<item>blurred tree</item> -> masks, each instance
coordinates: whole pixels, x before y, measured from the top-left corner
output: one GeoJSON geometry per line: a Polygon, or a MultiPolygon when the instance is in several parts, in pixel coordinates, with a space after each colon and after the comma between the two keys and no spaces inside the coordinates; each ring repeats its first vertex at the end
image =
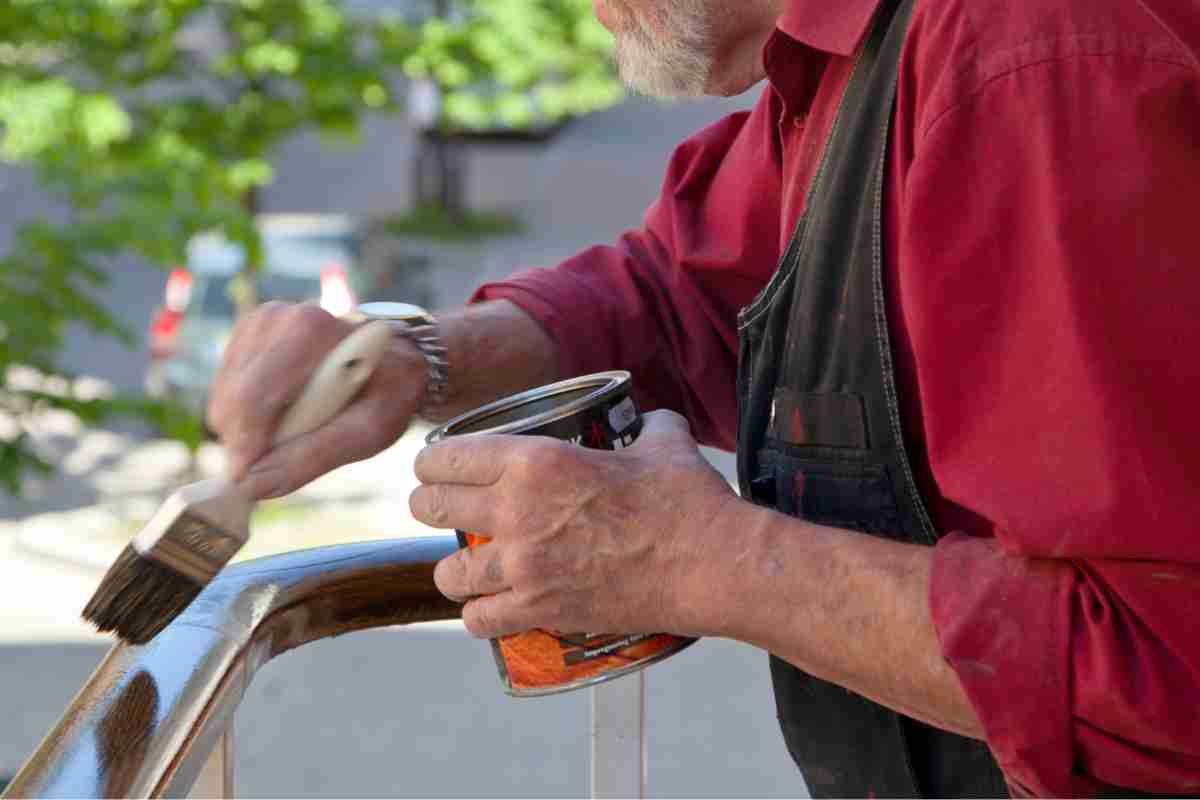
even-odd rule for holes
{"type": "MultiPolygon", "coordinates": [[[[160,266],[182,263],[188,240],[197,233],[216,229],[245,249],[248,274],[259,266],[260,245],[253,221],[259,189],[272,181],[271,155],[278,143],[304,128],[351,136],[363,112],[397,107],[387,73],[405,61],[416,45],[413,29],[398,17],[359,18],[347,14],[338,0],[2,0],[0,10],[0,157],[32,166],[42,187],[67,209],[64,223],[35,219],[19,229],[0,265],[0,486],[15,494],[28,470],[49,471],[28,437],[28,420],[41,408],[59,408],[93,423],[113,413],[145,415],[195,449],[203,435],[199,422],[178,408],[133,398],[97,396],[59,368],[57,356],[69,327],[81,324],[95,334],[133,341],[125,321],[113,319],[96,296],[116,258],[131,255],[160,266]]],[[[244,273],[236,299],[242,309],[254,304],[254,281],[244,273]]]]}
{"type": "Polygon", "coordinates": [[[413,166],[413,186],[417,206],[412,217],[420,224],[436,221],[439,211],[450,219],[452,230],[472,221],[463,201],[466,180],[463,150],[475,142],[537,142],[545,139],[569,118],[612,106],[623,97],[623,89],[612,68],[612,36],[596,21],[591,0],[433,0],[432,13],[421,26],[418,47],[404,62],[405,72],[415,80],[411,111],[425,127],[413,166]]]}
{"type": "Polygon", "coordinates": [[[608,107],[621,99],[623,91],[611,68],[612,37],[596,19],[589,0],[436,0],[433,15],[422,24],[417,48],[403,63],[409,76],[435,83],[442,101],[434,124],[441,131],[494,133],[535,129],[550,126],[568,117],[608,107]]]}

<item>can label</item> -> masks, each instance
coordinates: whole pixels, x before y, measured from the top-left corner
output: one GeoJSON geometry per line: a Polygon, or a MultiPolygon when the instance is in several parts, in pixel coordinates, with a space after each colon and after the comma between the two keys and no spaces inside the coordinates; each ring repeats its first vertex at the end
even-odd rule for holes
{"type": "MultiPolygon", "coordinates": [[[[573,633],[536,629],[491,640],[493,650],[506,692],[516,696],[534,696],[567,691],[632,672],[672,654],[692,643],[693,639],[666,634],[625,634],[573,633]]],[[[551,419],[532,422],[529,427],[508,432],[552,436],[590,448],[617,450],[633,444],[643,423],[631,396],[627,373],[606,373],[559,383],[526,394],[530,407],[545,413],[546,399],[562,388],[592,381],[599,388],[607,386],[601,379],[621,375],[623,379],[583,406],[551,419]]],[[[459,545],[470,548],[489,541],[488,537],[469,532],[458,531],[459,545]]],[[[431,439],[455,434],[455,423],[471,425],[469,413],[436,431],[431,439]]],[[[484,417],[499,402],[475,412],[484,417]]],[[[506,405],[505,419],[511,421],[514,411],[506,405]]]]}

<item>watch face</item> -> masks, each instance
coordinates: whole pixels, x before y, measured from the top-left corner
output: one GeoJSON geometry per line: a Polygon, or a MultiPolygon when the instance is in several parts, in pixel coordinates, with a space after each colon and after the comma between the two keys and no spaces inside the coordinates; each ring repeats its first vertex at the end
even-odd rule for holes
{"type": "Polygon", "coordinates": [[[366,303],[359,305],[357,311],[368,318],[377,319],[397,320],[412,323],[425,323],[432,322],[432,318],[428,311],[418,305],[400,302],[385,302],[366,303]]]}

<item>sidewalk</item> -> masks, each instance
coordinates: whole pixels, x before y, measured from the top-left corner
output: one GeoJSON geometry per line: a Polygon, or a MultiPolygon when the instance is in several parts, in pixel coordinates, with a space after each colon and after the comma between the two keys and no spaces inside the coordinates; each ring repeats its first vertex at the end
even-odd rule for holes
{"type": "MultiPolygon", "coordinates": [[[[254,517],[251,541],[236,555],[238,561],[309,547],[374,539],[419,537],[444,534],[415,521],[408,510],[407,497],[418,484],[410,466],[423,444],[429,425],[415,425],[389,449],[367,461],[348,465],[313,482],[289,497],[260,504],[254,517]]],[[[108,485],[112,492],[104,502],[72,510],[35,515],[11,526],[14,552],[67,561],[82,569],[102,574],[156,509],[171,486],[176,485],[185,457],[182,447],[170,442],[156,440],[131,446],[108,466],[108,485]],[[146,465],[165,466],[157,483],[145,481],[146,465]]],[[[206,445],[201,452],[198,480],[221,475],[224,455],[217,445],[206,445]]],[[[0,603],[0,620],[5,609],[0,603]]]]}

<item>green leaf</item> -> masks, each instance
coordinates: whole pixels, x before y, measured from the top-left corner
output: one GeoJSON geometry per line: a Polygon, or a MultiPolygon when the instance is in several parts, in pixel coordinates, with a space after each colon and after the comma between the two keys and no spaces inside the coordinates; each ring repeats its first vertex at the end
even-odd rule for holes
{"type": "Polygon", "coordinates": [[[272,166],[262,159],[245,159],[234,163],[229,167],[228,176],[230,184],[236,193],[243,193],[255,187],[267,186],[272,180],[274,172],[272,166]]]}
{"type": "Polygon", "coordinates": [[[101,95],[92,95],[83,98],[79,101],[77,109],[78,119],[88,145],[94,150],[104,150],[114,143],[128,138],[132,130],[132,120],[119,103],[109,96],[101,95]]]}
{"type": "Polygon", "coordinates": [[[0,87],[0,123],[5,127],[5,135],[0,147],[0,153],[6,158],[17,161],[35,158],[60,145],[69,130],[70,114],[77,96],[75,89],[59,78],[24,84],[11,81],[0,87]]]}
{"type": "Polygon", "coordinates": [[[370,108],[377,109],[384,107],[389,101],[389,93],[385,86],[379,83],[372,82],[362,88],[362,98],[364,103],[370,108]]]}
{"type": "Polygon", "coordinates": [[[53,467],[36,453],[27,434],[23,433],[11,440],[0,439],[0,484],[9,494],[19,495],[23,485],[23,478],[26,473],[33,472],[43,476],[53,472],[53,467]]]}
{"type": "Polygon", "coordinates": [[[295,73],[301,64],[301,54],[296,48],[273,41],[265,41],[251,47],[245,51],[244,60],[251,74],[262,74],[274,72],[284,75],[290,75],[295,73]]]}

